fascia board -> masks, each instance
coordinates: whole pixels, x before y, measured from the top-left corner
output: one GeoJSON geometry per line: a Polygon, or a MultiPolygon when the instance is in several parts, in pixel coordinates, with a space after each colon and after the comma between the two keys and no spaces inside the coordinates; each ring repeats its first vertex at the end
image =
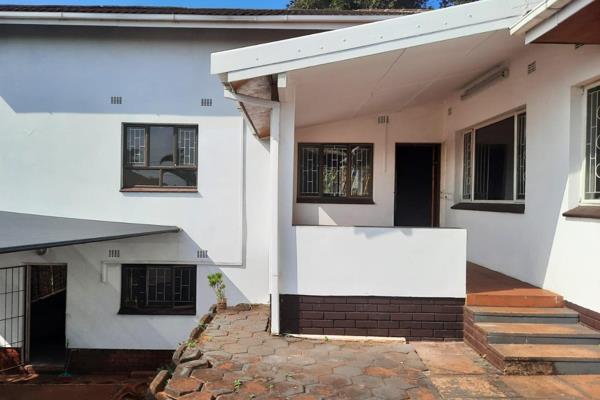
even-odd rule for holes
{"type": "Polygon", "coordinates": [[[480,2],[377,22],[338,30],[216,53],[211,55],[211,70],[212,74],[227,73],[229,81],[249,78],[273,73],[277,73],[384,52],[496,30],[507,29],[521,17],[527,6],[527,0],[481,0],[480,2]]]}
{"type": "Polygon", "coordinates": [[[526,35],[525,43],[529,44],[533,42],[578,12],[595,1],[596,0],[574,0],[561,9],[556,11],[550,16],[536,25],[527,32],[526,35]]]}
{"type": "Polygon", "coordinates": [[[516,23],[516,24],[511,27],[511,35],[519,34],[523,34],[545,20],[550,17],[573,0],[544,0],[516,23]]]}

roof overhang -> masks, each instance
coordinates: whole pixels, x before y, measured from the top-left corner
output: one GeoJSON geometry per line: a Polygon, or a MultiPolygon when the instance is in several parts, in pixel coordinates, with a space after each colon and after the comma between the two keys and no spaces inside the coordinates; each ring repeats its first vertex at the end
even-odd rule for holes
{"type": "Polygon", "coordinates": [[[578,44],[600,44],[600,1],[594,0],[546,0],[515,24],[511,29],[511,34],[518,34],[525,35],[525,43],[578,44]]]}
{"type": "Polygon", "coordinates": [[[78,219],[8,212],[0,211],[0,254],[11,253],[30,250],[34,250],[122,239],[168,233],[175,233],[181,230],[175,226],[166,226],[78,219]]]}
{"type": "Polygon", "coordinates": [[[212,54],[211,63],[211,72],[222,76],[228,82],[249,79],[260,76],[272,75],[305,68],[434,43],[487,32],[508,29],[518,21],[537,1],[525,0],[482,0],[478,2],[418,14],[410,15],[353,27],[221,52],[212,54]]]}
{"type": "MultiPolygon", "coordinates": [[[[275,76],[284,76],[294,90],[296,106],[295,122],[297,127],[307,126],[385,112],[398,112],[408,107],[442,101],[447,96],[503,64],[525,46],[521,37],[511,37],[509,29],[538,2],[524,0],[482,0],[478,2],[364,25],[212,54],[212,73],[218,74],[226,87],[235,86],[237,82],[247,83],[275,76]]],[[[246,114],[253,124],[253,116],[246,114]]],[[[277,88],[286,87],[278,84],[277,88]]]]}

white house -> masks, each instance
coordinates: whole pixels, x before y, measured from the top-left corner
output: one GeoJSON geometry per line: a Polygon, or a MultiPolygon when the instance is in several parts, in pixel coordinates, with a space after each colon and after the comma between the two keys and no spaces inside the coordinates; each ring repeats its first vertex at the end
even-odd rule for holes
{"type": "Polygon", "coordinates": [[[67,269],[62,313],[66,313],[64,336],[74,364],[85,370],[126,357],[133,369],[163,360],[186,336],[215,298],[206,283],[206,274],[220,269],[226,276],[228,303],[271,303],[271,333],[370,335],[442,340],[462,338],[468,260],[560,295],[591,322],[600,324],[600,273],[597,268],[598,210],[597,136],[600,69],[599,1],[482,0],[472,4],[425,12],[327,14],[314,12],[73,7],[0,7],[0,176],[3,183],[0,210],[5,211],[1,228],[0,291],[5,355],[35,362],[31,279],[47,264],[67,269]],[[12,230],[21,223],[26,227],[13,237],[12,230]]]}

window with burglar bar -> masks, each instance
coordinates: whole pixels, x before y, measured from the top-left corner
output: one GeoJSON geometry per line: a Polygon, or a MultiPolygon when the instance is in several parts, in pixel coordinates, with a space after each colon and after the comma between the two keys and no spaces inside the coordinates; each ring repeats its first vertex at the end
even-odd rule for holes
{"type": "Polygon", "coordinates": [[[526,113],[521,111],[500,119],[493,123],[482,125],[467,131],[463,134],[463,162],[462,195],[463,201],[505,201],[520,202],[525,200],[526,174],[526,113]]]}
{"type": "Polygon", "coordinates": [[[298,147],[298,202],[331,203],[372,203],[373,169],[373,144],[310,144],[300,143],[298,147]]]}
{"type": "Polygon", "coordinates": [[[586,129],[586,152],[585,175],[585,189],[584,200],[591,201],[600,200],[600,86],[596,86],[587,90],[586,129]]]}
{"type": "Polygon", "coordinates": [[[121,308],[119,314],[151,314],[174,315],[196,315],[196,266],[184,265],[149,265],[129,264],[122,267],[121,308]]]}
{"type": "Polygon", "coordinates": [[[134,124],[125,124],[123,136],[123,168],[122,189],[153,189],[160,188],[164,190],[193,189],[197,188],[197,162],[198,144],[197,126],[134,124]]]}

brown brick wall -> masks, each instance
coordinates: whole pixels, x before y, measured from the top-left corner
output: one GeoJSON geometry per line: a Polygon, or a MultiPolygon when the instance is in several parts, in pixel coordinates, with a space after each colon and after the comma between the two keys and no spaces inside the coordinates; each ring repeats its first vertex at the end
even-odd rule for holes
{"type": "Polygon", "coordinates": [[[71,352],[71,360],[69,368],[69,372],[80,373],[126,373],[134,371],[153,371],[170,363],[173,350],[122,350],[100,349],[73,349],[71,352]]]}
{"type": "Polygon", "coordinates": [[[596,330],[600,330],[600,313],[591,310],[577,305],[568,301],[565,301],[565,305],[570,308],[578,312],[580,317],[580,321],[584,324],[596,330]]]}
{"type": "Polygon", "coordinates": [[[9,374],[18,373],[19,371],[18,367],[21,363],[20,352],[20,348],[2,348],[0,351],[0,373],[4,373],[9,374]]]}
{"type": "Polygon", "coordinates": [[[454,341],[463,339],[463,313],[464,299],[436,298],[372,297],[348,296],[326,296],[280,295],[280,316],[282,333],[329,335],[403,337],[409,340],[454,341]]]}

